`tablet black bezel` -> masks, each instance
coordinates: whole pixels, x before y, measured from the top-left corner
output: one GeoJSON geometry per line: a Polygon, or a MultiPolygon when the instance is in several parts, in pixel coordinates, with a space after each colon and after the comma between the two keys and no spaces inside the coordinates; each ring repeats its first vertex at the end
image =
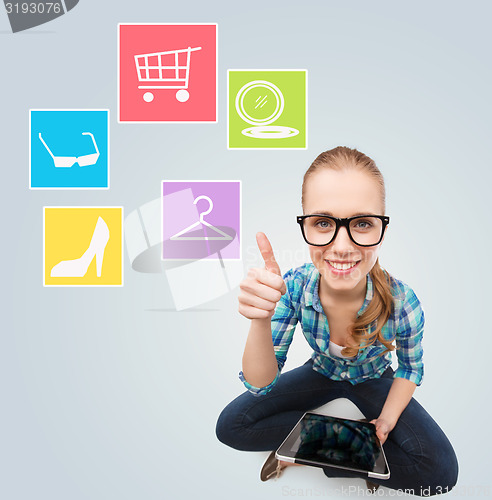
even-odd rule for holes
{"type": "Polygon", "coordinates": [[[276,451],[276,456],[278,459],[300,464],[324,468],[329,467],[361,473],[371,477],[382,479],[388,479],[390,476],[390,471],[382,445],[376,435],[375,438],[381,450],[380,460],[384,465],[385,471],[381,472],[376,470],[369,470],[356,467],[342,466],[341,465],[327,462],[321,462],[313,460],[308,460],[295,457],[295,452],[290,451],[299,437],[300,427],[302,420],[311,415],[318,417],[325,417],[331,420],[347,421],[360,423],[365,426],[369,425],[374,426],[365,420],[361,420],[337,417],[313,412],[306,412],[296,424],[292,430],[276,451]]]}

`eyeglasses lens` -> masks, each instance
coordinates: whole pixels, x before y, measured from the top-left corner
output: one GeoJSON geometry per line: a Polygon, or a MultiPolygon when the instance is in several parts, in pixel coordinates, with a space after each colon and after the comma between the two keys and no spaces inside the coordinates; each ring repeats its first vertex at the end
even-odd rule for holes
{"type": "MultiPolygon", "coordinates": [[[[367,216],[353,219],[349,223],[350,233],[353,239],[357,244],[364,245],[376,245],[380,239],[382,234],[383,224],[382,220],[376,217],[367,216]]],[[[305,238],[309,244],[318,245],[327,245],[332,239],[336,229],[335,221],[330,218],[319,216],[305,218],[303,224],[305,238]]]]}

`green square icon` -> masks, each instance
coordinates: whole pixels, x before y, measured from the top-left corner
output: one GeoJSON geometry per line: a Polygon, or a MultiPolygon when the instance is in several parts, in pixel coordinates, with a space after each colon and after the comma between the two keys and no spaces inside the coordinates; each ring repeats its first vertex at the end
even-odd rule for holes
{"type": "Polygon", "coordinates": [[[307,149],[307,70],[228,70],[228,149],[307,149]]]}

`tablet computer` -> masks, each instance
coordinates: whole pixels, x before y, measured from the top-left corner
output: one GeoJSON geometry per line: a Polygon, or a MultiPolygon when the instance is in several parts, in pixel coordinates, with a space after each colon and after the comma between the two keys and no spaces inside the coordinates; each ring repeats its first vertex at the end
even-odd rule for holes
{"type": "Polygon", "coordinates": [[[276,451],[276,457],[280,460],[319,467],[333,467],[363,473],[370,477],[382,479],[388,479],[390,475],[388,464],[381,444],[376,434],[375,425],[365,421],[340,418],[310,412],[306,412],[276,451]]]}

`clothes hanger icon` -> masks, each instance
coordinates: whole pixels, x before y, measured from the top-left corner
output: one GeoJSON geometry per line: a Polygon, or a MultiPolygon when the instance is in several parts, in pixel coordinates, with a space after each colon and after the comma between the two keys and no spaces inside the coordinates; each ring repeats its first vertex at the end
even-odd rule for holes
{"type": "Polygon", "coordinates": [[[195,206],[199,200],[204,199],[209,202],[209,207],[207,211],[200,213],[200,220],[179,232],[170,237],[170,240],[176,240],[180,241],[185,240],[228,240],[232,240],[232,237],[209,223],[204,220],[204,216],[208,214],[212,211],[213,207],[213,202],[208,196],[202,195],[195,198],[194,202],[195,206]],[[194,228],[201,224],[210,228],[222,236],[206,236],[202,237],[186,236],[181,236],[194,228]]]}
{"type": "Polygon", "coordinates": [[[78,157],[59,156],[55,156],[50,149],[42,137],[41,133],[39,133],[39,138],[51,156],[54,162],[54,166],[60,168],[66,168],[71,167],[77,162],[81,167],[95,165],[97,162],[100,154],[95,140],[93,134],[89,132],[83,132],[82,135],[87,135],[91,136],[96,152],[86,155],[78,157]]]}

